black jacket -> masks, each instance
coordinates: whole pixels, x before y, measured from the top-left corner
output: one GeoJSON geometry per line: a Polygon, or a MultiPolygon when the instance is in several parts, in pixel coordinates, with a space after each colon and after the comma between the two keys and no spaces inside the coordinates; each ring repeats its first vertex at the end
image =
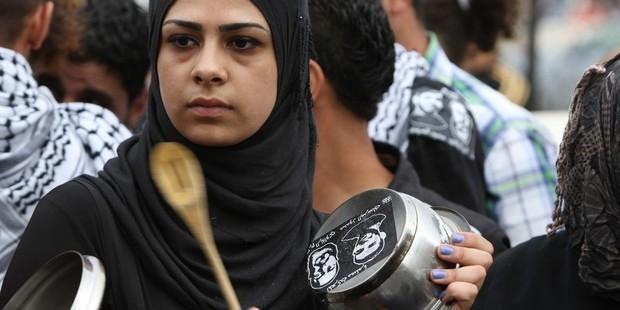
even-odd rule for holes
{"type": "Polygon", "coordinates": [[[483,214],[476,212],[447,200],[432,190],[425,187],[421,184],[420,179],[416,171],[407,160],[401,160],[405,157],[394,147],[385,143],[375,142],[374,144],[375,150],[384,166],[394,173],[394,178],[389,187],[389,188],[412,196],[433,206],[439,206],[448,208],[458,212],[464,216],[470,224],[480,231],[483,236],[492,243],[495,249],[494,255],[501,253],[510,247],[510,242],[507,236],[501,227],[495,222],[483,214]]]}

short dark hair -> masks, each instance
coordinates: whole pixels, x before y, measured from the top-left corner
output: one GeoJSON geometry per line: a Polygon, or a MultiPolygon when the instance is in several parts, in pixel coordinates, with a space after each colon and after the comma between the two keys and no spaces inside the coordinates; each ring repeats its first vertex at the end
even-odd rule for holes
{"type": "Polygon", "coordinates": [[[81,12],[85,22],[85,30],[82,35],[81,46],[78,52],[70,54],[69,59],[76,63],[94,61],[103,65],[110,71],[119,75],[123,86],[129,95],[130,102],[137,97],[144,86],[145,77],[149,67],[148,46],[148,22],[146,12],[132,0],[88,0],[86,5],[81,12]]]}
{"type": "Polygon", "coordinates": [[[45,0],[0,0],[0,30],[0,45],[7,47],[11,47],[23,30],[25,18],[33,12],[37,5],[38,5],[45,0]]]}
{"type": "Polygon", "coordinates": [[[446,52],[451,61],[458,64],[462,62],[469,42],[474,42],[481,51],[488,52],[494,50],[500,37],[512,38],[514,31],[517,15],[517,0],[469,0],[469,7],[461,7],[458,0],[425,0],[420,3],[418,13],[427,29],[437,33],[446,52]]]}
{"type": "Polygon", "coordinates": [[[325,73],[327,79],[333,87],[337,97],[344,106],[361,118],[369,120],[375,116],[378,103],[393,81],[395,55],[394,48],[394,39],[385,13],[379,1],[359,0],[309,0],[309,5],[315,51],[313,58],[319,63],[325,73]]]}

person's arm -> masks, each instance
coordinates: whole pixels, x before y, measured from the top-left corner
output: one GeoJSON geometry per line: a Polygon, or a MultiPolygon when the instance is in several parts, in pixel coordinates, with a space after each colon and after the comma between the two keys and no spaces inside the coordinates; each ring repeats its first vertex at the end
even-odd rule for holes
{"type": "Polygon", "coordinates": [[[441,293],[440,297],[446,304],[452,304],[454,310],[463,310],[471,308],[485,279],[487,270],[491,265],[493,261],[492,255],[494,250],[492,244],[478,234],[467,232],[461,232],[452,235],[452,245],[441,245],[437,248],[436,255],[444,261],[461,265],[456,269],[435,269],[430,272],[430,277],[433,282],[440,285],[445,285],[446,289],[441,293]]]}
{"type": "Polygon", "coordinates": [[[69,182],[55,189],[45,196],[39,203],[22,237],[5,277],[0,294],[0,307],[4,307],[13,295],[32,274],[53,257],[64,252],[72,250],[88,255],[96,255],[94,244],[89,240],[96,240],[91,238],[95,225],[93,213],[96,204],[85,188],[75,182],[69,182]]]}

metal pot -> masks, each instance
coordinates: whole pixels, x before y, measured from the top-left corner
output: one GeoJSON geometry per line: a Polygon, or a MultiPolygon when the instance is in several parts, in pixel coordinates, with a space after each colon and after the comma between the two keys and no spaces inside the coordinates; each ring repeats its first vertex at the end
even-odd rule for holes
{"type": "Polygon", "coordinates": [[[440,261],[435,255],[437,246],[443,243],[450,243],[451,234],[458,231],[470,231],[470,227],[466,220],[457,212],[443,208],[434,208],[411,196],[387,189],[373,189],[354,196],[333,212],[317,233],[307,252],[307,272],[309,284],[317,294],[324,295],[331,309],[439,309],[448,308],[437,297],[443,288],[432,283],[429,278],[430,269],[457,267],[440,261]]]}
{"type": "Polygon", "coordinates": [[[95,310],[100,308],[105,288],[105,273],[103,265],[96,257],[83,255],[75,251],[71,251],[60,254],[49,261],[33,274],[13,296],[7,304],[4,309],[56,309],[95,310]]]}

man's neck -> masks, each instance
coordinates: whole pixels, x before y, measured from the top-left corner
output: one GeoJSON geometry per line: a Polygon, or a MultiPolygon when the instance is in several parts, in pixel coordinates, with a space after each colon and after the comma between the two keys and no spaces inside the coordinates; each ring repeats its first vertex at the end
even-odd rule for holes
{"type": "Polygon", "coordinates": [[[367,122],[358,119],[343,109],[339,112],[329,113],[316,113],[318,128],[318,142],[313,194],[313,205],[315,209],[326,213],[330,213],[347,200],[356,194],[373,188],[386,187],[390,184],[394,175],[382,165],[375,152],[373,144],[367,133],[367,122]],[[329,126],[324,124],[335,124],[329,126]]]}

